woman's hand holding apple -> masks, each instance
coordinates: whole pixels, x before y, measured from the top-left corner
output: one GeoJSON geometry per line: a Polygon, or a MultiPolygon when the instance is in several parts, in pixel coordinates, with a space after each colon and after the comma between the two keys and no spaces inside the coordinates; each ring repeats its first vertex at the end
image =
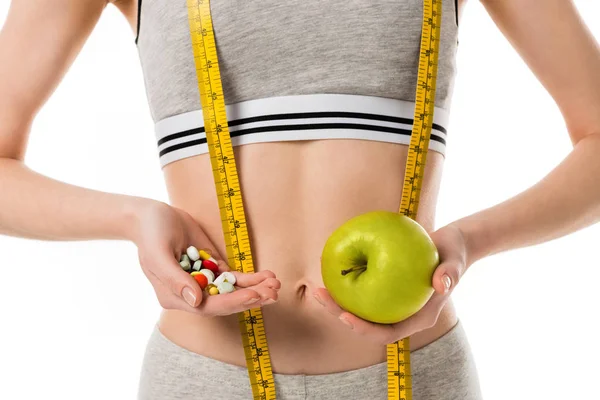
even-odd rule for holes
{"type": "MultiPolygon", "coordinates": [[[[345,310],[336,303],[326,288],[319,288],[315,290],[314,297],[325,309],[358,334],[364,335],[381,344],[389,344],[434,326],[443,307],[467,268],[467,252],[464,238],[459,229],[452,225],[448,225],[430,234],[431,239],[437,248],[440,262],[433,274],[431,282],[434,292],[425,305],[413,315],[397,323],[385,324],[369,322],[345,310]]],[[[380,307],[394,307],[394,304],[387,304],[380,307]]]]}

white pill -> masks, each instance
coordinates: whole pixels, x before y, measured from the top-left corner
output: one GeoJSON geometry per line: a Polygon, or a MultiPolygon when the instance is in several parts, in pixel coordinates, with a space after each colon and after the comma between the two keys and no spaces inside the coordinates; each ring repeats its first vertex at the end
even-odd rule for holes
{"type": "Polygon", "coordinates": [[[188,271],[192,268],[191,267],[189,261],[184,260],[179,263],[183,270],[188,271]]]}
{"type": "Polygon", "coordinates": [[[223,276],[222,274],[218,276],[213,282],[216,286],[217,285],[224,282],[225,280],[226,279],[221,276],[223,276]]]}
{"type": "Polygon", "coordinates": [[[199,252],[197,248],[193,246],[191,246],[187,248],[186,252],[189,257],[192,261],[196,261],[199,260],[200,257],[199,252]]]}
{"type": "Polygon", "coordinates": [[[221,284],[220,283],[228,281],[227,277],[226,272],[222,272],[214,281],[214,284],[217,285],[221,284]]]}
{"type": "Polygon", "coordinates": [[[188,255],[184,253],[181,257],[179,261],[182,262],[182,261],[186,261],[191,263],[191,261],[188,255]]]}
{"type": "Polygon", "coordinates": [[[220,274],[219,277],[223,277],[224,281],[227,282],[232,283],[230,284],[235,285],[236,281],[236,278],[234,274],[230,272],[224,272],[220,274]]]}
{"type": "Polygon", "coordinates": [[[229,293],[234,291],[234,285],[228,282],[223,282],[218,285],[217,284],[217,288],[221,294],[224,293],[229,293]]]}
{"type": "Polygon", "coordinates": [[[207,269],[203,269],[199,271],[206,276],[209,284],[214,282],[215,278],[215,276],[213,272],[211,270],[207,269]]]}
{"type": "Polygon", "coordinates": [[[202,261],[200,260],[196,260],[194,263],[192,268],[196,271],[200,271],[202,267],[202,261]]]}

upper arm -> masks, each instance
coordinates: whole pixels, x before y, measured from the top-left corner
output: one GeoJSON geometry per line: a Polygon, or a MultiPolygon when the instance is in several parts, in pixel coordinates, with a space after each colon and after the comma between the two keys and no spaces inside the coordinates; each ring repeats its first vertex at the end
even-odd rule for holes
{"type": "Polygon", "coordinates": [[[480,0],[487,10],[496,24],[551,95],[563,114],[573,143],[577,142],[587,135],[593,133],[600,133],[600,48],[580,17],[578,12],[571,0],[480,0]]]}
{"type": "Polygon", "coordinates": [[[99,18],[106,5],[106,0],[15,0],[11,4],[5,24],[0,32],[0,100],[0,156],[23,160],[30,126],[37,112],[54,90],[77,55],[99,18]]]}

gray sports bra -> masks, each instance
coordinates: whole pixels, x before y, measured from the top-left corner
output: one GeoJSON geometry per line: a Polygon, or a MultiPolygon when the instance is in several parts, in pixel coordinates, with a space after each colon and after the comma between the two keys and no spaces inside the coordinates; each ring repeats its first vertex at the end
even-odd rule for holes
{"type": "MultiPolygon", "coordinates": [[[[409,144],[413,116],[421,31],[423,0],[244,0],[211,0],[211,10],[229,124],[233,145],[285,140],[348,139],[373,140],[409,144]]],[[[207,148],[188,23],[186,0],[139,0],[137,43],[151,115],[154,120],[161,167],[176,160],[207,152],[207,148]]],[[[455,71],[455,56],[458,40],[458,24],[456,0],[443,0],[443,7],[436,105],[430,149],[444,154],[448,118],[455,71]]]]}

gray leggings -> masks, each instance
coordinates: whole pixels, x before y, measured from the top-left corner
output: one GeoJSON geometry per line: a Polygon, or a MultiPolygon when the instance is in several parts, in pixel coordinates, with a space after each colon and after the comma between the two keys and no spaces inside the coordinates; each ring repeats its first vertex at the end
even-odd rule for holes
{"type": "MultiPolygon", "coordinates": [[[[148,343],[141,373],[138,400],[248,400],[253,398],[246,369],[209,358],[189,351],[171,342],[155,327],[148,343]]],[[[434,342],[411,353],[413,380],[413,400],[482,400],[476,369],[464,330],[459,322],[451,331],[434,342]]],[[[344,372],[319,375],[290,375],[274,374],[278,400],[387,400],[387,366],[384,362],[367,367],[344,372]]]]}

